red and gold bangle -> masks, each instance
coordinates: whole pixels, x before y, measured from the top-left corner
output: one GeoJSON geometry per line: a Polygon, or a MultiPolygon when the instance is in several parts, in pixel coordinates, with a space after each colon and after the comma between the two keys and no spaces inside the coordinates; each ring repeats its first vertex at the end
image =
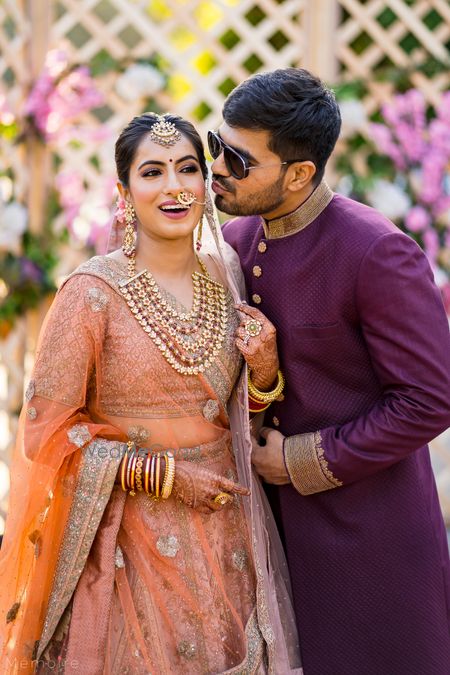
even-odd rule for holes
{"type": "Polygon", "coordinates": [[[265,403],[258,401],[257,401],[250,396],[248,397],[249,411],[253,413],[258,413],[263,411],[267,409],[271,404],[269,401],[269,403],[265,403]]]}
{"type": "Polygon", "coordinates": [[[164,478],[162,486],[161,495],[162,499],[167,499],[171,495],[173,487],[175,475],[175,461],[173,453],[170,451],[165,452],[165,464],[166,462],[164,478]]]}
{"type": "Polygon", "coordinates": [[[150,491],[153,496],[155,493],[155,471],[156,459],[156,455],[152,454],[151,458],[151,462],[150,483],[150,491]]]}
{"type": "Polygon", "coordinates": [[[149,481],[150,474],[151,458],[149,454],[145,457],[144,483],[144,487],[145,491],[148,496],[151,496],[149,481]]]}

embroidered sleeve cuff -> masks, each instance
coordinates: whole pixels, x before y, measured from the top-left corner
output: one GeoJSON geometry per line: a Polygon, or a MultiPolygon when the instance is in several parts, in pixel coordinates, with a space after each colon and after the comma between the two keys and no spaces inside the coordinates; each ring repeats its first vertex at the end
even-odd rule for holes
{"type": "Polygon", "coordinates": [[[314,432],[287,437],[284,441],[284,453],[286,465],[293,486],[301,495],[308,495],[332,489],[343,485],[343,483],[335,477],[329,468],[324,454],[320,432],[314,432]]]}

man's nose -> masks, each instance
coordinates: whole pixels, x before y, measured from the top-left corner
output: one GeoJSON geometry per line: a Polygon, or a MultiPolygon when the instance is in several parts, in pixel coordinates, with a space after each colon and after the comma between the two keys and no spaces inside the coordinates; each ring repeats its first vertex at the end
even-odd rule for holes
{"type": "Polygon", "coordinates": [[[223,150],[220,154],[213,162],[211,166],[211,171],[213,175],[218,175],[228,177],[231,175],[226,166],[224,159],[224,155],[223,150]]]}

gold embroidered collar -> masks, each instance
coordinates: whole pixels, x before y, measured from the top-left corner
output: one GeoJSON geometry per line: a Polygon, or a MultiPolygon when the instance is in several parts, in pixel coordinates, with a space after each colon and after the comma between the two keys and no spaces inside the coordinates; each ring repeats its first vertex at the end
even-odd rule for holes
{"type": "Polygon", "coordinates": [[[269,221],[263,220],[264,235],[266,239],[274,239],[289,236],[297,233],[305,228],[318,217],[331,201],[334,195],[333,191],[329,187],[323,179],[321,182],[307,199],[294,211],[288,214],[269,221]]]}

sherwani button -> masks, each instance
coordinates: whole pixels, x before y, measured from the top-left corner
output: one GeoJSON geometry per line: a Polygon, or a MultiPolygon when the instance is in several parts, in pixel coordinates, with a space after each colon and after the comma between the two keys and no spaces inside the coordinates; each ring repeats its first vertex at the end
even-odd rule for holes
{"type": "Polygon", "coordinates": [[[275,427],[279,427],[280,423],[279,419],[275,416],[274,416],[272,421],[275,427]]]}
{"type": "Polygon", "coordinates": [[[256,265],[253,268],[253,275],[256,277],[260,277],[262,274],[262,270],[260,266],[256,265]]]}
{"type": "Polygon", "coordinates": [[[260,304],[262,301],[262,299],[260,295],[258,294],[253,294],[252,297],[253,302],[256,304],[260,304]]]}
{"type": "Polygon", "coordinates": [[[260,241],[258,245],[258,250],[260,253],[264,253],[267,249],[267,245],[264,241],[260,241]]]}

